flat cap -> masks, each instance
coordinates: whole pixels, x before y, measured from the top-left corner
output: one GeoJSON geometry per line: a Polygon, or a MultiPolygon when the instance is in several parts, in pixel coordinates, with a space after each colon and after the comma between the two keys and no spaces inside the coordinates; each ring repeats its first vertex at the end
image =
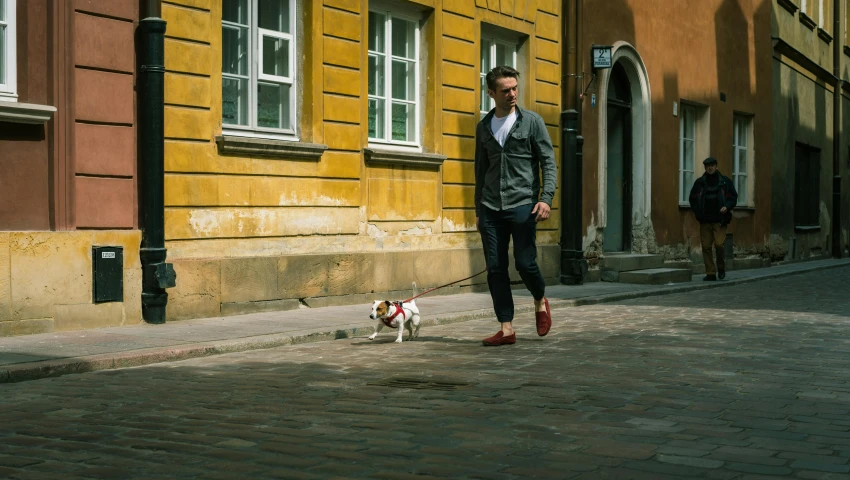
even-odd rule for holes
{"type": "Polygon", "coordinates": [[[708,165],[716,164],[718,163],[716,158],[712,157],[707,157],[703,162],[703,164],[707,166],[708,165]]]}

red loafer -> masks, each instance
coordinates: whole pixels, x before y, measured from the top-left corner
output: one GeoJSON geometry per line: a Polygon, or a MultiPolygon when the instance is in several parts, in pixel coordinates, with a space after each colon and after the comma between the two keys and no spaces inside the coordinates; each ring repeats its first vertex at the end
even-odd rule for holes
{"type": "Polygon", "coordinates": [[[515,333],[509,336],[504,336],[501,330],[497,334],[483,340],[483,345],[488,346],[498,346],[512,344],[516,344],[516,335],[515,333]]]}
{"type": "Polygon", "coordinates": [[[536,324],[537,332],[539,336],[543,336],[547,335],[550,329],[552,324],[549,304],[548,299],[544,298],[545,312],[537,311],[535,315],[536,317],[536,324]]]}

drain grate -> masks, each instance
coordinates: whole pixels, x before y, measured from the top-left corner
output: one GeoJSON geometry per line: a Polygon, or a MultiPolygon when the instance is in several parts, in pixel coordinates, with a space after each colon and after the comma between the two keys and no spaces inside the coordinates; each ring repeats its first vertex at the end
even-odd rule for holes
{"type": "Polygon", "coordinates": [[[375,382],[371,382],[366,385],[396,388],[404,388],[424,390],[452,391],[473,385],[471,383],[452,381],[436,381],[416,379],[391,378],[375,382]]]}

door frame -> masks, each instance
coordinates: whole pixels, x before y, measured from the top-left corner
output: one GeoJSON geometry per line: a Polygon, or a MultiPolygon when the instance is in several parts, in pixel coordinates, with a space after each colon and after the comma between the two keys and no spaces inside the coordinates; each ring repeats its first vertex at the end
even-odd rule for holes
{"type": "MultiPolygon", "coordinates": [[[[631,124],[630,149],[632,153],[631,172],[631,216],[628,220],[629,224],[626,230],[631,238],[636,226],[645,223],[651,216],[651,140],[652,130],[651,97],[648,75],[643,61],[636,49],[625,41],[616,41],[612,48],[612,63],[621,62],[629,80],[631,91],[631,124]]],[[[607,109],[608,102],[607,93],[612,69],[602,69],[599,74],[599,84],[598,89],[599,105],[606,108],[599,108],[598,127],[598,228],[604,228],[607,222],[606,208],[607,198],[607,109]]]]}

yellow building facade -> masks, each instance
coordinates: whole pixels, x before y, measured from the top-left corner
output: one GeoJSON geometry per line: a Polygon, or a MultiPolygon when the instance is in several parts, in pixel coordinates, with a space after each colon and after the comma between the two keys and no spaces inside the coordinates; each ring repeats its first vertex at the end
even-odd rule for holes
{"type": "MultiPolygon", "coordinates": [[[[162,14],[167,23],[165,46],[165,225],[168,256],[178,274],[176,288],[169,290],[168,320],[365,302],[371,298],[404,297],[415,285],[421,290],[474,274],[484,269],[480,238],[475,230],[473,162],[476,124],[491,104],[482,88],[482,72],[491,66],[512,62],[521,73],[520,105],[543,115],[558,156],[561,70],[561,8],[558,0],[426,0],[385,2],[361,0],[176,0],[163,3],[162,14]]],[[[558,192],[551,219],[540,225],[538,236],[539,262],[548,281],[558,277],[558,192]]],[[[487,281],[483,275],[440,293],[481,289],[487,281]]]]}

